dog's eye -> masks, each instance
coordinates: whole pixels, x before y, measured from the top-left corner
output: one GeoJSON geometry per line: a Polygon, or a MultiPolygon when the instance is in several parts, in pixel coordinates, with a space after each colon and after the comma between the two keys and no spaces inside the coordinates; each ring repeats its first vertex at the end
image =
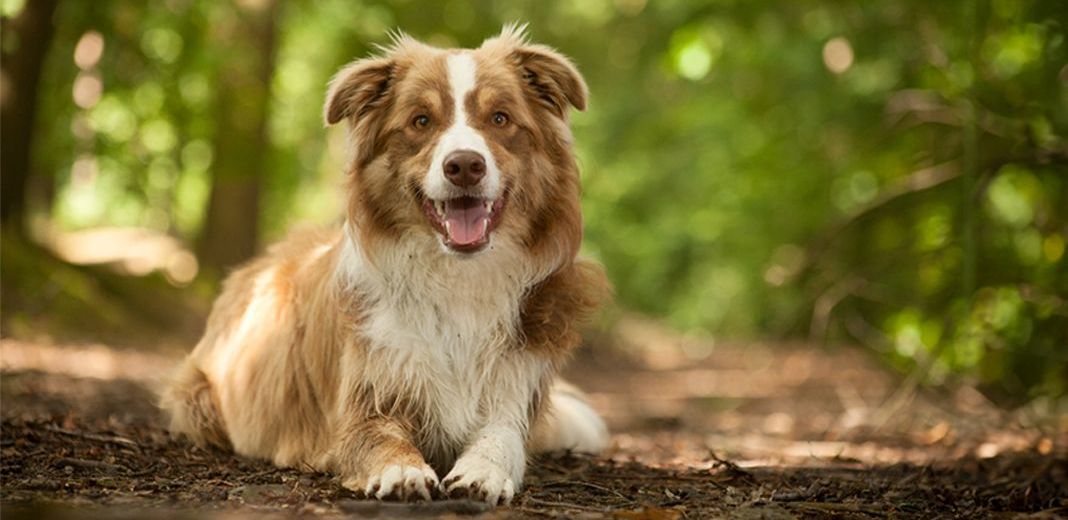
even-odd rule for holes
{"type": "Polygon", "coordinates": [[[509,120],[508,115],[502,112],[497,112],[493,114],[492,119],[493,124],[499,127],[503,127],[508,124],[509,120]]]}
{"type": "Polygon", "coordinates": [[[421,114],[414,117],[412,121],[412,126],[418,129],[423,129],[429,126],[430,122],[429,117],[423,114],[421,114]]]}

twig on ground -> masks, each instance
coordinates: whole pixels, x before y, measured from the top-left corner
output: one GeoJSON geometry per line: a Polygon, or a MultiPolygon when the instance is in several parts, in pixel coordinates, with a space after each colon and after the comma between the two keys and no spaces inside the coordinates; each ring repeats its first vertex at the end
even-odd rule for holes
{"type": "Polygon", "coordinates": [[[540,487],[569,486],[580,486],[598,490],[615,495],[629,502],[634,502],[632,500],[616,490],[590,483],[576,480],[556,480],[543,483],[540,484],[540,487]]]}
{"type": "Polygon", "coordinates": [[[542,500],[531,497],[527,497],[526,502],[535,505],[549,507],[558,507],[584,511],[599,512],[604,512],[604,509],[599,507],[594,507],[573,503],[542,500]]]}
{"type": "Polygon", "coordinates": [[[44,429],[48,431],[65,435],[99,442],[115,444],[133,448],[139,451],[142,449],[141,445],[130,439],[113,435],[105,435],[86,432],[81,432],[69,430],[51,425],[45,425],[44,429]]]}
{"type": "Polygon", "coordinates": [[[790,507],[795,507],[825,512],[849,512],[862,513],[882,517],[887,516],[887,512],[879,507],[862,504],[823,502],[785,502],[784,504],[790,507]]]}
{"type": "Polygon", "coordinates": [[[717,464],[714,466],[723,468],[725,473],[732,478],[737,478],[751,482],[756,482],[756,479],[752,473],[741,468],[733,462],[720,458],[713,450],[709,450],[709,457],[717,464]]]}
{"type": "Polygon", "coordinates": [[[111,473],[120,472],[129,473],[129,468],[120,465],[112,464],[101,461],[65,457],[58,459],[55,463],[56,467],[60,467],[69,466],[77,468],[99,470],[111,473]]]}
{"type": "Polygon", "coordinates": [[[527,507],[519,506],[511,506],[511,510],[534,515],[548,517],[552,517],[557,516],[557,513],[550,510],[527,507]]]}

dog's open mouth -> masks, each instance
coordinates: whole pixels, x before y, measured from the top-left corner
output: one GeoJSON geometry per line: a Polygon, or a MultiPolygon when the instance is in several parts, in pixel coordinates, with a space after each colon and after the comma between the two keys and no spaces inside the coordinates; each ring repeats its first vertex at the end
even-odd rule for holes
{"type": "Polygon", "coordinates": [[[499,223],[504,204],[504,197],[493,200],[468,196],[440,201],[424,199],[423,209],[434,228],[442,235],[444,245],[452,250],[466,253],[478,251],[488,244],[491,233],[499,223]]]}

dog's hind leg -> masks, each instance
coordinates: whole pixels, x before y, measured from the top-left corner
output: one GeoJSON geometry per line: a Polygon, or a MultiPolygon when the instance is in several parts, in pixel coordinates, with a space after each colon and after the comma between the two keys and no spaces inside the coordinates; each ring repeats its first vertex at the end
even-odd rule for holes
{"type": "Polygon", "coordinates": [[[605,423],[588,402],[585,395],[575,387],[558,379],[551,388],[546,411],[536,420],[531,436],[531,450],[535,453],[569,450],[577,452],[596,454],[604,450],[608,446],[609,436],[605,423]]]}
{"type": "Polygon", "coordinates": [[[214,389],[202,371],[194,365],[190,359],[186,359],[173,375],[163,392],[160,401],[160,406],[170,415],[170,431],[186,435],[199,445],[211,444],[226,449],[231,447],[224,423],[219,410],[214,389]]]}

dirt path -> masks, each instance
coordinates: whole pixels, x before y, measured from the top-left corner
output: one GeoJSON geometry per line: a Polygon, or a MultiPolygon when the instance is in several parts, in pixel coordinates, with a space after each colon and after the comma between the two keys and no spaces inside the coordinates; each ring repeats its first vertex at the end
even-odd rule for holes
{"type": "Polygon", "coordinates": [[[218,451],[198,449],[164,432],[150,390],[181,352],[173,347],[148,353],[98,346],[53,346],[7,340],[0,342],[2,418],[0,441],[0,501],[5,517],[78,516],[91,507],[95,515],[126,518],[143,513],[199,516],[207,512],[273,512],[360,518],[482,514],[484,518],[523,517],[658,519],[683,518],[1018,518],[1055,518],[1068,513],[1068,419],[1039,404],[1010,413],[997,410],[967,387],[948,395],[919,395],[884,406],[898,383],[855,350],[830,351],[801,345],[716,344],[678,337],[642,320],[625,320],[611,349],[596,345],[572,364],[569,377],[587,389],[615,432],[613,449],[599,459],[564,456],[534,460],[524,489],[511,508],[489,511],[474,503],[450,501],[419,505],[389,505],[358,501],[327,475],[279,469],[218,451]]]}

